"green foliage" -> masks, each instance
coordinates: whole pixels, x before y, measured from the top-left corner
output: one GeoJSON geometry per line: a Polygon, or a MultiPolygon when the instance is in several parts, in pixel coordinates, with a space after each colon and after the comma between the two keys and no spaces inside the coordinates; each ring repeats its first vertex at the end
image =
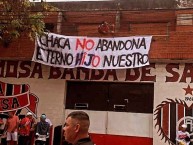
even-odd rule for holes
{"type": "Polygon", "coordinates": [[[35,34],[41,35],[44,31],[45,25],[44,21],[41,20],[44,18],[44,17],[42,13],[38,12],[39,13],[31,14],[30,13],[29,18],[30,30],[31,28],[29,35],[28,35],[31,40],[33,40],[33,38],[37,35],[35,34]]]}
{"type": "Polygon", "coordinates": [[[41,2],[41,12],[38,12],[34,11],[34,3],[33,3],[28,0],[0,0],[0,39],[3,43],[3,41],[7,41],[8,38],[11,42],[11,40],[16,39],[21,36],[22,33],[27,33],[31,41],[35,38],[37,34],[40,35],[44,32],[45,25],[44,20],[46,12],[54,11],[59,10],[45,2],[41,2]]]}

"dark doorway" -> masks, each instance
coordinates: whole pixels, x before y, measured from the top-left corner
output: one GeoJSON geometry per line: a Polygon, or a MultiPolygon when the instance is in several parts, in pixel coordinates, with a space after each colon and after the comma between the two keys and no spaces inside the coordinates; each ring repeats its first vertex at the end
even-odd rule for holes
{"type": "Polygon", "coordinates": [[[67,85],[66,108],[67,109],[83,109],[101,111],[118,111],[125,112],[146,113],[153,113],[154,89],[154,84],[152,83],[121,83],[115,82],[117,83],[111,82],[93,82],[73,81],[69,81],[68,80],[67,85]]]}

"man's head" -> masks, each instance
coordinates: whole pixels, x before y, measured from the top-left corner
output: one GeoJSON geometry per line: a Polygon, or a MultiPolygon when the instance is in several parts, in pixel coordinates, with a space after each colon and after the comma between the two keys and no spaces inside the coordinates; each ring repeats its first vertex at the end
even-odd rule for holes
{"type": "Polygon", "coordinates": [[[73,144],[78,140],[82,138],[88,137],[88,131],[90,123],[90,122],[88,114],[82,111],[76,111],[72,112],[68,115],[66,119],[64,129],[63,127],[64,132],[64,136],[66,141],[73,144]]]}
{"type": "Polygon", "coordinates": [[[32,118],[32,114],[33,113],[29,112],[26,114],[26,118],[27,117],[31,119],[32,118]]]}
{"type": "Polygon", "coordinates": [[[185,125],[184,123],[182,126],[181,124],[181,129],[182,131],[186,131],[187,127],[186,123],[185,125]]]}
{"type": "Polygon", "coordinates": [[[40,117],[40,121],[45,122],[46,118],[46,115],[44,114],[43,113],[40,117]]]}
{"type": "Polygon", "coordinates": [[[14,115],[15,114],[11,111],[9,112],[8,113],[9,118],[12,118],[14,115]]]}

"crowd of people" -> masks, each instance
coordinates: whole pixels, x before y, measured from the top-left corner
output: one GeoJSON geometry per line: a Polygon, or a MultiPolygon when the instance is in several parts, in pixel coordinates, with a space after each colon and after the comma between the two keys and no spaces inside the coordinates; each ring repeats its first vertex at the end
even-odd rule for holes
{"type": "MultiPolygon", "coordinates": [[[[36,124],[35,118],[34,120],[33,115],[30,111],[22,118],[20,118],[12,112],[8,112],[8,117],[7,119],[3,118],[0,118],[0,145],[33,145],[34,143],[35,142],[35,145],[49,145],[49,136],[50,128],[52,125],[51,121],[46,117],[46,114],[41,114],[40,119],[36,124]],[[35,141],[34,140],[35,137],[35,141]]],[[[63,130],[63,136],[65,140],[65,145],[94,145],[94,144],[91,139],[88,132],[90,124],[90,122],[89,117],[87,113],[82,111],[75,111],[68,114],[68,115],[65,121],[65,124],[63,130]]],[[[188,125],[184,124],[179,127],[179,129],[176,135],[176,143],[179,145],[189,145],[190,143],[190,135],[188,131],[187,130],[187,126],[188,125]]]]}
{"type": "MultiPolygon", "coordinates": [[[[37,123],[35,120],[32,113],[28,112],[24,117],[20,118],[12,112],[8,112],[8,118],[0,118],[0,145],[35,145],[45,145],[49,145],[49,138],[50,126],[52,126],[52,124],[50,120],[46,117],[46,114],[42,114],[39,121],[37,123]]],[[[94,145],[94,144],[91,139],[88,132],[90,124],[90,122],[89,117],[87,113],[82,111],[75,111],[73,112],[72,112],[67,116],[63,130],[63,136],[68,145],[94,145]]]]}
{"type": "MultiPolygon", "coordinates": [[[[50,128],[52,125],[51,121],[46,117],[46,114],[41,114],[40,119],[36,124],[35,118],[34,120],[33,115],[30,111],[22,118],[20,118],[12,112],[8,112],[8,118],[0,118],[0,145],[33,145],[35,142],[35,145],[49,145],[49,136],[50,128]]],[[[63,130],[63,136],[67,145],[94,145],[94,144],[91,139],[88,132],[90,124],[90,122],[89,117],[87,113],[82,111],[75,111],[73,112],[72,112],[67,116],[63,130]]],[[[190,135],[187,130],[187,124],[182,124],[176,134],[176,143],[179,145],[189,145],[190,143],[190,135]]]]}
{"type": "Polygon", "coordinates": [[[32,113],[30,112],[28,112],[25,116],[21,118],[13,112],[8,112],[8,117],[6,118],[0,118],[0,145],[33,145],[34,141],[35,143],[35,145],[49,145],[49,136],[50,128],[52,125],[51,121],[46,117],[46,114],[42,114],[40,117],[40,119],[37,123],[35,120],[32,113]]]}

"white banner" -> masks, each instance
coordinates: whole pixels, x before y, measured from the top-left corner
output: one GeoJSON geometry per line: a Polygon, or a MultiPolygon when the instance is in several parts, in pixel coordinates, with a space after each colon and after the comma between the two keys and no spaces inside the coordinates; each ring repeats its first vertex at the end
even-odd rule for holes
{"type": "Polygon", "coordinates": [[[32,60],[43,64],[52,66],[57,67],[68,68],[83,67],[93,69],[115,69],[134,68],[149,65],[149,60],[148,55],[152,38],[152,36],[141,36],[127,37],[105,38],[87,37],[83,37],[65,36],[52,33],[44,33],[46,34],[36,38],[36,42],[34,54],[32,60]]]}

